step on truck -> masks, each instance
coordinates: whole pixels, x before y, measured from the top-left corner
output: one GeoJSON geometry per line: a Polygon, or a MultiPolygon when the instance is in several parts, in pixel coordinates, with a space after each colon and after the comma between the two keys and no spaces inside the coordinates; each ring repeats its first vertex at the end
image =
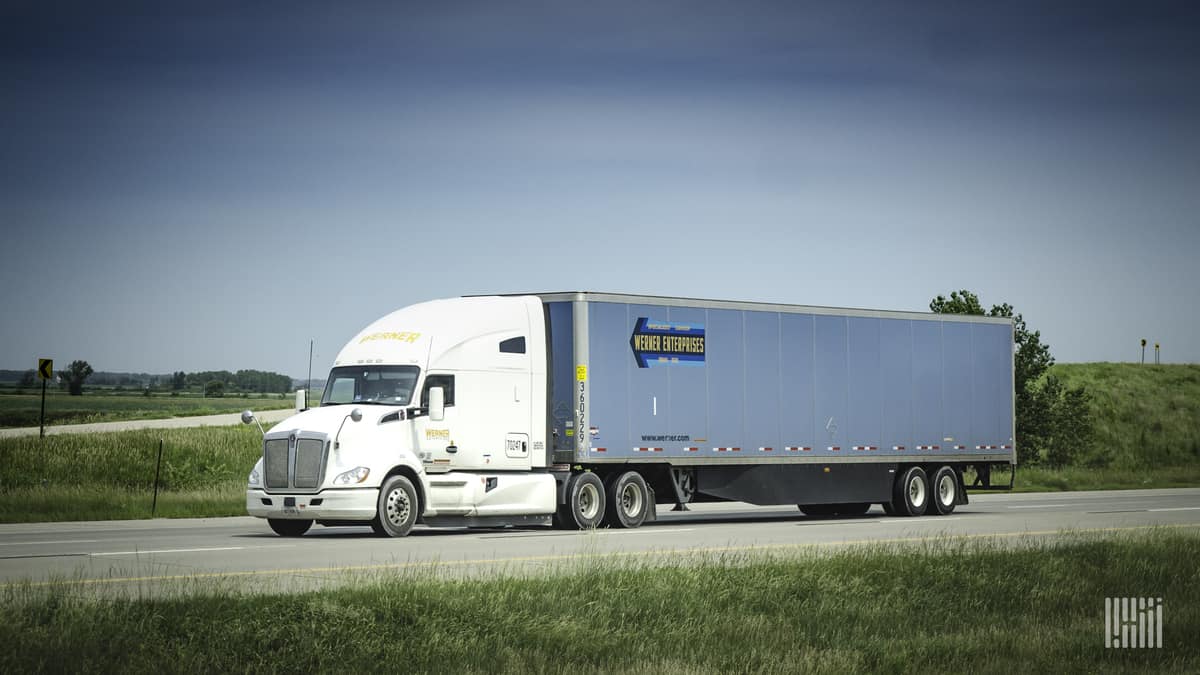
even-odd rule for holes
{"type": "Polygon", "coordinates": [[[964,473],[971,469],[975,487],[992,490],[991,469],[999,464],[1015,470],[1014,426],[1013,323],[1007,318],[849,309],[581,292],[439,299],[406,307],[381,318],[353,337],[337,355],[317,407],[301,410],[264,433],[262,456],[249,475],[246,509],[284,537],[301,535],[313,525],[369,525],[382,536],[406,536],[415,525],[470,527],[549,525],[563,528],[636,527],[654,517],[659,503],[684,511],[690,502],[736,501],[759,505],[795,504],[808,515],[860,515],[878,503],[889,515],[945,515],[968,501],[964,473]]]}

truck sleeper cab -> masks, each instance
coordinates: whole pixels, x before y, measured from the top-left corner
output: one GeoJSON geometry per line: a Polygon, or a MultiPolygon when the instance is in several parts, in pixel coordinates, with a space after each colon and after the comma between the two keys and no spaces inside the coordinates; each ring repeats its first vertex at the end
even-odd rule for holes
{"type": "Polygon", "coordinates": [[[1006,319],[588,293],[554,293],[538,295],[468,297],[420,303],[391,313],[357,333],[336,356],[319,405],[280,422],[264,435],[263,455],[249,476],[246,510],[286,537],[303,534],[312,525],[371,525],[380,535],[405,536],[417,522],[433,526],[551,525],[570,528],[635,527],[655,517],[656,505],[729,500],[760,504],[797,504],[806,515],[859,514],[876,504],[895,515],[944,514],[967,500],[963,471],[975,466],[986,490],[992,464],[1016,465],[1013,435],[1012,323],[1006,319]]]}

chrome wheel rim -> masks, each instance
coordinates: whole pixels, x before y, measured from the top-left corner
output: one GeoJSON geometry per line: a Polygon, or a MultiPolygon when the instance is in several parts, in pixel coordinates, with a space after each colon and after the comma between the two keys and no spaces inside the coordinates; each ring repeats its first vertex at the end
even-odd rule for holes
{"type": "Polygon", "coordinates": [[[622,489],[620,498],[622,510],[626,517],[633,518],[639,514],[642,508],[642,492],[635,483],[629,483],[622,489]]]}
{"type": "Polygon", "coordinates": [[[918,476],[914,476],[910,479],[908,493],[910,503],[915,507],[919,507],[923,505],[925,500],[925,487],[924,482],[918,476]]]}
{"type": "Polygon", "coordinates": [[[578,504],[579,512],[585,519],[590,520],[596,517],[599,506],[599,495],[595,486],[589,482],[580,487],[578,499],[578,504]]]}
{"type": "Polygon", "coordinates": [[[407,492],[402,489],[397,488],[388,493],[385,509],[386,515],[390,524],[399,527],[404,525],[407,521],[409,517],[411,508],[410,501],[407,492]]]}

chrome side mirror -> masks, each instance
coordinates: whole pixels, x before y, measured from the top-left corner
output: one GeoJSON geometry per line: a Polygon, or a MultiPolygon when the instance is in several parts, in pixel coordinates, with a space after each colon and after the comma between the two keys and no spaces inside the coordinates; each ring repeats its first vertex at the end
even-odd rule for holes
{"type": "Polygon", "coordinates": [[[253,422],[257,424],[261,434],[266,435],[261,424],[251,410],[244,410],[241,414],[241,420],[243,424],[249,424],[253,422]]]}
{"type": "Polygon", "coordinates": [[[298,412],[302,412],[308,409],[307,400],[307,391],[304,389],[298,389],[295,394],[295,410],[298,412]]]}

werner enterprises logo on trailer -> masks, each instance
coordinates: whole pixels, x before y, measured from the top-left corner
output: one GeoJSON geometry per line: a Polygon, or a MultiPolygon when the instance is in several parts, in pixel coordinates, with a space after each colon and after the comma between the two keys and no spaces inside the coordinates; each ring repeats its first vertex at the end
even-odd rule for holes
{"type": "Polygon", "coordinates": [[[630,345],[639,368],[669,365],[703,366],[705,362],[705,330],[703,324],[689,323],[674,323],[640,316],[637,320],[630,339],[630,345]]]}

